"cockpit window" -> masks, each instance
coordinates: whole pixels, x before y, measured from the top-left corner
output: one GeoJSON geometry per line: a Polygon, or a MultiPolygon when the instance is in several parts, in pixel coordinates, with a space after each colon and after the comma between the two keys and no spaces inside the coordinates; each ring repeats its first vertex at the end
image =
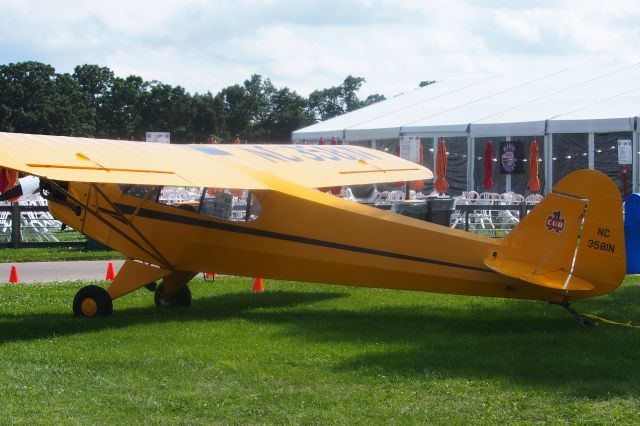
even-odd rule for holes
{"type": "Polygon", "coordinates": [[[145,198],[148,192],[152,191],[153,193],[149,195],[149,199],[155,200],[159,187],[155,186],[146,185],[124,184],[120,184],[119,186],[123,194],[138,198],[145,198]]]}
{"type": "Polygon", "coordinates": [[[251,193],[251,191],[234,189],[210,188],[168,187],[163,187],[156,202],[185,210],[195,212],[207,216],[230,221],[249,221],[254,220],[259,216],[260,206],[258,201],[251,193]]]}
{"type": "Polygon", "coordinates": [[[212,188],[208,188],[203,191],[200,213],[204,215],[232,221],[251,221],[258,218],[260,211],[260,206],[259,202],[252,192],[247,190],[212,188]]]}
{"type": "Polygon", "coordinates": [[[198,211],[202,192],[202,188],[192,187],[180,187],[164,186],[161,190],[157,199],[159,203],[196,212],[198,211]]]}

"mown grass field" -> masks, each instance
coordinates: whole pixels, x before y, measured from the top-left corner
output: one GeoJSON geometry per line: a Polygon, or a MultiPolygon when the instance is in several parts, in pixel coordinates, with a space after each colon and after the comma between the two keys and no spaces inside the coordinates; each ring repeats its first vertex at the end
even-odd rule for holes
{"type": "MultiPolygon", "coordinates": [[[[542,303],[267,281],[265,294],[252,294],[250,279],[224,278],[212,283],[195,280],[191,283],[194,300],[189,309],[156,310],[149,292],[141,290],[116,301],[113,317],[75,320],[70,313],[71,299],[82,283],[54,285],[0,286],[0,397],[2,401],[0,424],[607,424],[636,424],[640,418],[640,330],[601,324],[586,330],[560,308],[542,303]]],[[[640,279],[631,278],[613,295],[574,304],[579,311],[640,323],[640,279]]]]}
{"type": "Polygon", "coordinates": [[[62,261],[85,260],[105,260],[124,259],[124,256],[120,253],[112,250],[96,251],[87,250],[83,248],[67,247],[61,247],[57,248],[16,248],[18,249],[8,248],[0,249],[0,263],[35,262],[62,261]]]}

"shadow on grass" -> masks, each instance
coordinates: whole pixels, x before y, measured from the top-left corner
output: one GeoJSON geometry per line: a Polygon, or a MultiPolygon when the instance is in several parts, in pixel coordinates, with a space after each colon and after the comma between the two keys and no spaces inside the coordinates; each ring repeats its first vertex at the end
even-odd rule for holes
{"type": "MultiPolygon", "coordinates": [[[[260,295],[243,293],[223,295],[197,299],[191,308],[159,311],[152,307],[119,310],[113,317],[88,320],[75,319],[66,314],[1,315],[0,343],[76,334],[148,323],[158,323],[174,321],[215,321],[237,318],[258,322],[283,325],[282,332],[285,337],[315,343],[352,347],[343,360],[336,361],[333,368],[346,374],[356,372],[360,375],[382,376],[397,375],[428,379],[453,378],[468,380],[501,379],[507,382],[562,390],[570,394],[596,398],[613,395],[640,395],[640,370],[637,366],[640,352],[640,330],[602,325],[584,329],[560,307],[540,303],[514,300],[493,306],[467,298],[465,303],[440,307],[436,301],[411,307],[390,305],[366,309],[357,309],[357,293],[349,298],[356,308],[326,306],[318,307],[312,304],[343,298],[350,293],[276,291],[260,295]]],[[[640,286],[627,286],[606,297],[575,303],[580,312],[609,313],[626,320],[640,318],[640,286]]]]}
{"type": "Polygon", "coordinates": [[[190,308],[158,309],[154,307],[119,309],[111,317],[74,318],[69,313],[0,315],[0,344],[15,341],[31,340],[50,337],[85,333],[107,329],[115,329],[140,324],[179,321],[214,321],[245,317],[247,311],[263,308],[291,308],[299,305],[315,303],[345,297],[343,293],[320,293],[279,291],[266,294],[236,293],[196,299],[190,308]]]}
{"type": "MultiPolygon", "coordinates": [[[[640,395],[640,330],[601,324],[584,329],[560,307],[538,302],[511,300],[496,308],[481,304],[461,307],[426,308],[378,308],[365,311],[320,309],[316,311],[281,314],[269,312],[247,312],[246,316],[255,321],[285,323],[293,327],[292,334],[316,342],[353,345],[355,355],[334,367],[339,371],[387,377],[397,375],[430,378],[458,378],[467,380],[500,379],[510,383],[555,389],[574,395],[592,398],[615,395],[640,395]],[[304,333],[297,327],[304,323],[304,333]]],[[[610,296],[575,303],[580,312],[597,312],[605,316],[614,315],[625,320],[640,319],[640,286],[622,288],[610,296]]]]}

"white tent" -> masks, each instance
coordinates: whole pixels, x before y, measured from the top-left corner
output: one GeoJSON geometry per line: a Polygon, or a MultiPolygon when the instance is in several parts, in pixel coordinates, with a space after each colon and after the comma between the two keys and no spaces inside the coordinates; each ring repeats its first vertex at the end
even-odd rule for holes
{"type": "MultiPolygon", "coordinates": [[[[377,141],[394,140],[404,136],[418,137],[434,145],[439,138],[466,138],[466,158],[478,160],[481,153],[475,152],[487,138],[510,139],[537,137],[544,150],[544,161],[555,166],[543,168],[546,191],[562,174],[554,162],[572,158],[572,152],[564,153],[562,142],[571,135],[582,134],[574,137],[575,153],[584,157],[584,167],[598,168],[597,146],[603,135],[608,134],[607,144],[616,138],[633,140],[633,192],[638,191],[640,174],[638,168],[639,161],[640,67],[639,63],[617,68],[571,68],[554,72],[526,73],[515,75],[496,75],[459,79],[447,79],[376,104],[293,132],[292,137],[294,143],[315,143],[320,137],[329,140],[334,136],[344,143],[356,143],[375,147],[377,141]]],[[[466,189],[477,189],[478,185],[474,161],[466,161],[466,189]]],[[[615,177],[617,169],[608,164],[610,176],[615,177]]],[[[506,188],[510,190],[511,176],[505,178],[506,188]]]]}

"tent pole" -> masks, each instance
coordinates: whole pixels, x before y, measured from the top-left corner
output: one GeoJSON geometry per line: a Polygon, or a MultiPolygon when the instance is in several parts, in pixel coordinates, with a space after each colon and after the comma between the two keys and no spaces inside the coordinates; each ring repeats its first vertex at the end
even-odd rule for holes
{"type": "MultiPolygon", "coordinates": [[[[376,140],[372,140],[370,141],[371,147],[373,150],[377,149],[377,145],[376,140]]],[[[374,188],[374,192],[377,192],[378,188],[376,183],[375,182],[373,186],[374,188]]]]}
{"type": "Polygon", "coordinates": [[[595,153],[594,155],[595,149],[595,135],[592,131],[588,135],[588,168],[592,170],[594,169],[595,159],[595,153]]]}
{"type": "Polygon", "coordinates": [[[553,175],[553,143],[553,135],[549,133],[545,133],[544,138],[544,154],[545,160],[543,161],[545,169],[544,168],[545,179],[544,194],[551,192],[553,175]]]}
{"type": "Polygon", "coordinates": [[[475,184],[474,170],[475,168],[475,138],[469,134],[467,136],[467,191],[471,191],[474,190],[475,184]]]}
{"type": "Polygon", "coordinates": [[[640,128],[638,128],[638,119],[636,116],[635,122],[636,120],[634,132],[632,133],[633,137],[632,147],[633,151],[632,164],[632,190],[635,194],[639,191],[640,173],[639,156],[638,152],[640,151],[640,128]]]}
{"type": "MultiPolygon", "coordinates": [[[[505,192],[511,192],[512,188],[512,177],[511,173],[505,175],[505,192]]],[[[505,141],[506,139],[506,143],[511,141],[511,136],[506,136],[505,141]]],[[[501,158],[502,152],[499,152],[498,157],[500,160],[501,158]]]]}
{"type": "Polygon", "coordinates": [[[435,172],[437,169],[437,156],[438,144],[439,136],[435,135],[433,139],[433,156],[434,160],[433,165],[434,181],[434,186],[436,180],[435,176],[435,172]]]}

